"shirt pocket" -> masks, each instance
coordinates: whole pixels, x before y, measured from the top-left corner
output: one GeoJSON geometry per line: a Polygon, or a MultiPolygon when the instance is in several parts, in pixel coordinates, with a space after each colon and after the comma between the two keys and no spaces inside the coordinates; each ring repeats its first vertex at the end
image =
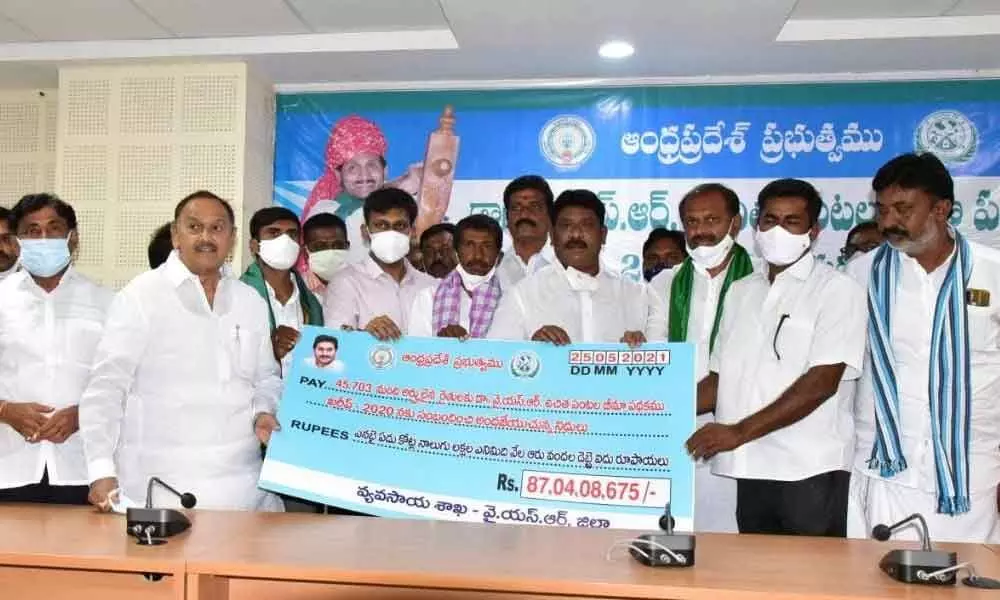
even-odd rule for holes
{"type": "Polygon", "coordinates": [[[968,322],[968,335],[971,351],[982,352],[998,351],[998,328],[995,309],[990,307],[967,306],[968,322]]]}
{"type": "Polygon", "coordinates": [[[807,369],[811,349],[815,332],[815,323],[813,319],[791,316],[778,320],[771,339],[773,344],[766,351],[771,353],[777,359],[781,372],[794,372],[798,374],[804,373],[807,369]]]}
{"type": "Polygon", "coordinates": [[[251,383],[255,380],[260,355],[261,345],[263,341],[263,332],[243,324],[228,322],[223,322],[224,329],[223,334],[226,338],[227,342],[228,357],[235,377],[251,383]]]}
{"type": "Polygon", "coordinates": [[[100,341],[103,331],[103,322],[98,320],[85,318],[68,319],[65,330],[64,359],[67,364],[88,369],[92,367],[96,349],[100,341]]]}

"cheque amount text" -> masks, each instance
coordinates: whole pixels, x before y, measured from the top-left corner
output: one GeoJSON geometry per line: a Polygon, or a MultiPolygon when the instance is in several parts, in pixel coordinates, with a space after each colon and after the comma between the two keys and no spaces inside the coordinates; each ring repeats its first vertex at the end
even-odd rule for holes
{"type": "Polygon", "coordinates": [[[524,470],[522,474],[521,484],[519,490],[522,498],[582,503],[589,503],[622,506],[646,506],[653,507],[664,506],[670,499],[670,480],[665,478],[640,478],[545,472],[524,470]]]}

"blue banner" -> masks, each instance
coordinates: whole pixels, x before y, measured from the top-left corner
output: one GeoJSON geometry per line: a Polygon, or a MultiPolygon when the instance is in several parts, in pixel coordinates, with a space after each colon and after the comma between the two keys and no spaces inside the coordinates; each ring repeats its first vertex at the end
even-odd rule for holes
{"type": "MultiPolygon", "coordinates": [[[[355,257],[363,256],[366,248],[360,237],[360,201],[343,203],[315,181],[335,173],[325,159],[333,128],[347,115],[358,114],[374,123],[387,145],[385,177],[375,183],[417,190],[429,137],[438,128],[445,106],[454,108],[454,133],[460,139],[451,194],[443,219],[454,222],[476,211],[504,220],[502,190],[511,179],[531,172],[548,178],[556,194],[565,189],[583,187],[596,191],[606,204],[609,233],[603,253],[604,264],[632,279],[641,277],[641,245],[654,227],[681,228],[677,209],[680,198],[696,184],[716,180],[734,189],[742,200],[743,229],[739,241],[752,252],[757,193],[769,180],[785,177],[807,178],[823,194],[822,231],[814,249],[820,259],[836,265],[847,234],[855,225],[875,218],[871,180],[880,166],[901,152],[932,152],[942,159],[956,178],[956,208],[951,222],[970,239],[1000,248],[1000,205],[996,197],[1000,166],[1000,81],[971,81],[565,89],[288,94],[278,96],[274,202],[298,210],[335,210],[346,219],[355,257]]],[[[351,141],[334,143],[339,156],[351,155],[351,141]]]]}
{"type": "Polygon", "coordinates": [[[695,426],[693,348],[688,344],[649,344],[633,350],[619,344],[556,346],[537,343],[411,338],[389,344],[379,342],[368,334],[306,327],[296,348],[278,416],[282,429],[271,438],[259,485],[269,490],[379,516],[440,519],[490,523],[520,523],[559,526],[655,529],[668,503],[680,529],[693,527],[693,465],[683,446],[695,426]]]}

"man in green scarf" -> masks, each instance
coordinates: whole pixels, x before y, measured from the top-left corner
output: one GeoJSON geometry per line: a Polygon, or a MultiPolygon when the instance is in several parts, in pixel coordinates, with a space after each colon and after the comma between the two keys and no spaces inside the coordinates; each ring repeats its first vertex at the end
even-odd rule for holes
{"type": "Polygon", "coordinates": [[[300,227],[298,219],[294,213],[282,207],[273,206],[259,210],[250,220],[250,249],[255,258],[240,280],[252,287],[268,302],[270,326],[275,357],[281,364],[283,377],[290,369],[291,352],[299,338],[301,328],[305,325],[323,326],[323,316],[321,304],[309,289],[302,278],[293,268],[300,255],[299,234],[300,227]]]}
{"type": "MultiPolygon", "coordinates": [[[[668,333],[670,342],[690,342],[696,345],[696,381],[708,375],[708,359],[718,331],[722,305],[731,283],[750,274],[755,269],[746,250],[734,241],[742,226],[739,198],[734,191],[719,183],[708,183],[697,186],[685,195],[678,208],[684,229],[688,258],[678,265],[655,276],[650,283],[652,290],[668,309],[668,333]]],[[[712,475],[707,462],[699,462],[696,469],[696,502],[695,531],[734,533],[738,530],[735,515],[736,499],[736,481],[712,475]]],[[[699,415],[698,427],[713,420],[713,414],[699,415]]]]}

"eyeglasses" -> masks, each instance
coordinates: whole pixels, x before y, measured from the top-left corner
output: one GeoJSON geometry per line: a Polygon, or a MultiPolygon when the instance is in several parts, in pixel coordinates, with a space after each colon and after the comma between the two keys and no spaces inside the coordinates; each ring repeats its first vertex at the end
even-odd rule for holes
{"type": "Polygon", "coordinates": [[[782,327],[784,323],[790,316],[789,314],[782,314],[780,318],[772,341],[772,345],[773,351],[776,357],[780,361],[781,357],[777,347],[777,341],[782,327]]]}

